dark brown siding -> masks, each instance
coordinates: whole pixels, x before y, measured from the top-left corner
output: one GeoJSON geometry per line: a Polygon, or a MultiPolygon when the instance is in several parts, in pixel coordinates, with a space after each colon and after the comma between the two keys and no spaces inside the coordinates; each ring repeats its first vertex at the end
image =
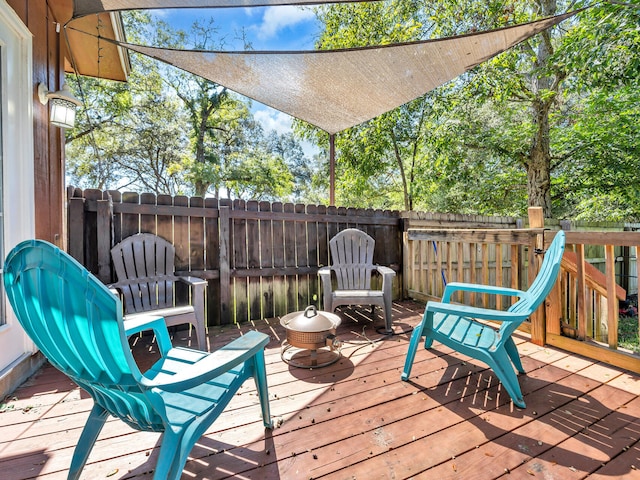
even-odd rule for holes
{"type": "Polygon", "coordinates": [[[38,99],[37,85],[43,81],[51,91],[61,88],[64,80],[63,63],[64,38],[62,32],[56,33],[56,22],[64,23],[64,16],[69,13],[70,2],[53,0],[50,8],[44,0],[8,0],[9,4],[16,12],[33,34],[33,111],[34,115],[35,221],[36,236],[64,247],[65,240],[64,203],[64,130],[49,125],[49,107],[41,104],[38,99]]]}

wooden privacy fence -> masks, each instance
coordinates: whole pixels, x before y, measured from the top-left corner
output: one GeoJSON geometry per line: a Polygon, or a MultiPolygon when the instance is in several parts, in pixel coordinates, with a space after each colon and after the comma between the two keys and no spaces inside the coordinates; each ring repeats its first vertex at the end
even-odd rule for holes
{"type": "MultiPolygon", "coordinates": [[[[541,259],[537,251],[545,249],[554,234],[542,228],[543,218],[530,217],[529,225],[538,228],[522,228],[524,220],[507,217],[487,217],[338,208],[326,206],[221,200],[192,197],[79,190],[70,187],[68,193],[69,252],[106,283],[115,280],[109,253],[112,245],[131,235],[142,232],[154,233],[172,242],[176,248],[176,268],[179,273],[195,275],[207,279],[207,317],[209,326],[280,316],[313,304],[322,308],[318,269],[329,264],[329,240],[339,231],[348,227],[360,228],[376,239],[374,262],[395,269],[394,298],[411,297],[423,301],[440,298],[445,284],[452,281],[476,282],[526,289],[535,276],[541,259]]],[[[636,288],[636,253],[640,243],[640,232],[567,231],[567,247],[560,278],[544,305],[523,328],[528,328],[535,343],[553,345],[640,373],[639,356],[618,347],[618,301],[626,296],[625,288],[636,288]]],[[[480,306],[507,308],[512,299],[467,293],[463,301],[480,306]]]]}
{"type": "Polygon", "coordinates": [[[340,230],[353,226],[365,231],[376,240],[373,262],[391,267],[397,272],[394,282],[394,298],[401,296],[402,274],[401,229],[402,221],[398,211],[369,210],[270,202],[220,200],[212,198],[126,193],[116,191],[82,190],[69,187],[68,192],[68,252],[106,283],[115,281],[110,256],[110,248],[128,236],[140,233],[154,233],[172,242],[176,249],[176,272],[205,278],[208,282],[206,303],[207,324],[216,325],[280,316],[313,304],[322,308],[318,269],[329,264],[329,240],[340,230]]]}

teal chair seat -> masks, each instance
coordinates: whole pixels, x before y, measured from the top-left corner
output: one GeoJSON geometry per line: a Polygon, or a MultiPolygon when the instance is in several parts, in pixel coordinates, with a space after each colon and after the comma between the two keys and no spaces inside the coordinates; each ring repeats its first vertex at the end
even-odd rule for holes
{"type": "Polygon", "coordinates": [[[9,300],[21,325],[50,362],[90,394],[95,402],[73,455],[68,478],[77,479],[105,422],[110,415],[119,418],[136,430],[162,432],[161,450],[153,479],[179,479],[189,454],[195,443],[219,416],[246,379],[253,378],[257,386],[264,426],[271,429],[264,352],[269,336],[252,331],[211,353],[187,348],[173,347],[163,318],[152,315],[140,317],[128,322],[123,320],[120,300],[88,271],[66,253],[45,241],[31,240],[20,243],[8,254],[4,269],[4,281],[9,300]],[[128,336],[151,329],[156,337],[161,358],[146,372],[140,373],[129,347],[128,336]]]}
{"type": "Polygon", "coordinates": [[[565,244],[565,234],[561,230],[556,235],[545,256],[538,275],[527,291],[493,286],[464,283],[451,283],[446,286],[441,302],[427,302],[422,321],[415,329],[412,335],[401,379],[408,381],[420,340],[425,337],[424,348],[429,348],[437,341],[461,353],[484,362],[494,371],[517,407],[525,408],[525,404],[514,368],[520,373],[525,373],[512,335],[519,325],[528,318],[545,299],[555,283],[559,272],[565,244]],[[517,297],[518,299],[507,311],[495,310],[450,303],[451,295],[457,291],[463,291],[517,297]]]}

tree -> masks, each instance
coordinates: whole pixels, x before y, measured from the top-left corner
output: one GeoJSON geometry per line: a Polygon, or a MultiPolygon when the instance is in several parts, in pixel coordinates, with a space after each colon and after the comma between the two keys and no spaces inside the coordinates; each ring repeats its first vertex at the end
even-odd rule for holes
{"type": "Polygon", "coordinates": [[[137,55],[134,59],[134,67],[128,83],[122,83],[84,77],[79,77],[69,82],[83,101],[83,106],[78,113],[77,124],[67,137],[66,155],[68,180],[81,187],[105,189],[116,189],[127,188],[169,194],[184,193],[184,182],[175,166],[180,164],[187,143],[185,118],[175,97],[171,97],[161,87],[160,73],[155,63],[137,55]]]}
{"type": "MultiPolygon", "coordinates": [[[[264,133],[250,112],[250,103],[219,85],[137,54],[132,54],[132,74],[129,82],[121,84],[94,79],[78,78],[77,91],[84,101],[86,110],[80,114],[81,121],[68,138],[68,173],[70,180],[80,186],[98,188],[126,188],[173,194],[180,193],[204,196],[211,191],[217,196],[221,192],[231,195],[273,199],[290,195],[293,181],[285,161],[264,138],[264,133]]],[[[163,22],[152,21],[148,14],[132,13],[128,19],[137,39],[150,39],[153,44],[177,48],[189,45],[195,48],[209,48],[216,37],[214,23],[195,24],[190,34],[172,29],[163,22]]],[[[288,150],[295,151],[295,139],[288,139],[288,150]]]]}
{"type": "MultiPolygon", "coordinates": [[[[423,111],[430,108],[427,99],[423,97],[395,111],[341,133],[336,138],[336,149],[340,158],[337,177],[341,179],[336,192],[338,201],[353,206],[389,208],[397,204],[395,192],[401,191],[401,201],[405,209],[413,209],[414,172],[419,158],[420,143],[424,136],[425,126],[423,111]]],[[[326,27],[317,44],[318,48],[324,49],[370,45],[407,41],[414,38],[421,26],[411,16],[411,12],[402,2],[384,3],[375,2],[359,5],[348,5],[340,4],[319,10],[319,17],[326,27]]],[[[297,131],[306,138],[313,138],[315,142],[326,147],[327,138],[325,134],[298,122],[297,131]]]]}
{"type": "MultiPolygon", "coordinates": [[[[431,110],[424,110],[426,131],[414,148],[406,148],[393,176],[402,178],[403,184],[418,185],[420,189],[405,188],[404,204],[407,209],[417,204],[441,203],[447,209],[471,206],[465,199],[474,188],[458,183],[471,180],[471,185],[487,184],[479,199],[491,198],[496,178],[506,180],[513,176],[515,181],[498,182],[503,195],[495,203],[508,206],[510,199],[518,201],[517,189],[525,173],[527,204],[542,206],[545,216],[552,216],[553,170],[561,171],[563,164],[578,158],[564,142],[570,137],[562,131],[578,123],[566,126],[565,117],[579,114],[587,96],[566,90],[564,85],[587,84],[584,78],[616,78],[619,84],[637,84],[638,41],[637,37],[638,11],[618,6],[605,5],[590,9],[558,28],[549,29],[487,62],[425,97],[432,100],[431,110]],[[585,71],[584,51],[591,52],[601,50],[602,64],[608,64],[604,57],[613,59],[613,68],[598,67],[595,72],[585,71]],[[579,30],[581,23],[592,15],[596,18],[590,24],[608,32],[600,37],[579,30]],[[581,57],[570,47],[578,38],[582,44],[581,57]],[[408,176],[402,168],[407,165],[422,165],[408,176]],[[464,174],[474,165],[474,179],[464,174]],[[425,200],[422,195],[433,196],[435,200],[425,200]]],[[[460,0],[453,2],[363,4],[327,7],[319,12],[326,28],[318,45],[323,48],[347,47],[396,41],[395,30],[406,26],[413,38],[434,38],[494,28],[553,15],[559,10],[554,0],[488,3],[460,0]]],[[[379,118],[354,129],[347,134],[351,142],[361,142],[360,147],[347,147],[340,143],[340,158],[344,158],[346,148],[357,149],[358,156],[351,162],[352,170],[365,179],[372,175],[371,162],[383,167],[382,158],[400,157],[398,143],[388,139],[401,138],[396,134],[397,122],[383,127],[379,118]],[[382,127],[373,135],[362,134],[365,129],[373,129],[374,123],[382,127]]],[[[395,111],[402,118],[409,114],[415,121],[416,113],[404,106],[395,111]]],[[[624,148],[629,151],[634,149],[632,141],[624,148]]],[[[484,206],[477,200],[476,209],[481,210],[484,206]]]]}

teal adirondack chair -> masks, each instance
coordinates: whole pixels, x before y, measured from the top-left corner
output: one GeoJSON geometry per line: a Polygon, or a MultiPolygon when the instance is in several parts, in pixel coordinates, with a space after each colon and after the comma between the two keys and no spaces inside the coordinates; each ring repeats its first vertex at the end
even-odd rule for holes
{"type": "Polygon", "coordinates": [[[121,301],[82,266],[67,254],[49,243],[38,240],[29,240],[18,245],[8,255],[4,269],[4,279],[8,298],[23,328],[52,364],[67,375],[93,397],[94,405],[74,451],[68,478],[77,479],[108,416],[113,415],[137,430],[163,432],[162,441],[154,479],[178,479],[194,444],[217,418],[246,379],[253,377],[256,383],[265,427],[271,428],[271,423],[264,358],[264,349],[269,340],[267,335],[252,331],[210,354],[197,350],[172,346],[165,323],[161,317],[138,318],[134,323],[123,322],[121,301]],[[145,330],[154,330],[162,357],[144,374],[140,372],[130,351],[127,336],[145,330]]]}
{"type": "Polygon", "coordinates": [[[435,340],[470,357],[483,361],[494,371],[516,406],[525,408],[525,404],[513,365],[519,373],[525,373],[512,335],[516,328],[533,313],[550,292],[558,276],[565,245],[565,234],[561,230],[556,235],[545,255],[541,268],[527,292],[509,288],[461,283],[451,283],[446,286],[441,302],[428,302],[424,314],[422,322],[415,328],[411,338],[403,372],[401,376],[402,380],[408,381],[420,339],[425,336],[425,348],[430,348],[435,340]],[[481,308],[449,303],[451,296],[455,291],[464,291],[517,297],[520,299],[506,311],[481,308]],[[478,320],[501,321],[499,329],[478,320]]]}

